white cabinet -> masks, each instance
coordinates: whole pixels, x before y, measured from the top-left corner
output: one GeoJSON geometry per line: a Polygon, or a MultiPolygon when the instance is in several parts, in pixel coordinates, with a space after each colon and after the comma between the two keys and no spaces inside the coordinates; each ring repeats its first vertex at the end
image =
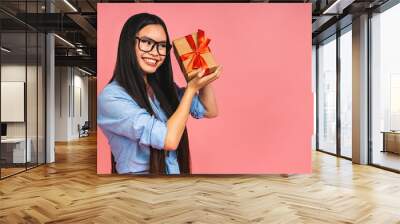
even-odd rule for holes
{"type": "MultiPolygon", "coordinates": [[[[32,146],[32,142],[30,138],[27,138],[27,140],[25,143],[25,138],[8,138],[6,139],[1,139],[2,149],[3,152],[3,147],[5,147],[5,151],[11,151],[12,153],[12,163],[20,163],[31,162],[32,160],[32,155],[31,151],[32,146]],[[27,144],[26,151],[25,150],[25,144],[27,144]]],[[[10,155],[11,157],[11,152],[10,155]]]]}

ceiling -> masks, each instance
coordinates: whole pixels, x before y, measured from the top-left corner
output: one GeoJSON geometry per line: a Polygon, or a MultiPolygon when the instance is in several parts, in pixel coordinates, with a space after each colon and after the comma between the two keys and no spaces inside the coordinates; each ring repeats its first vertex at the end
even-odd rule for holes
{"type": "MultiPolygon", "coordinates": [[[[24,33],[27,28],[29,31],[50,32],[54,32],[59,36],[55,39],[56,51],[56,65],[67,65],[84,67],[92,71],[96,72],[96,42],[97,14],[96,7],[97,3],[115,2],[189,2],[189,1],[150,0],[132,1],[100,0],[48,0],[47,10],[45,0],[0,0],[0,19],[2,32],[7,34],[2,36],[2,44],[4,47],[6,42],[9,48],[11,47],[15,49],[15,55],[19,52],[23,54],[25,43],[24,33]],[[54,13],[48,13],[51,9],[54,13]]],[[[340,25],[345,27],[347,23],[351,23],[351,17],[367,10],[372,9],[386,2],[388,0],[268,0],[250,0],[246,1],[240,0],[201,0],[192,2],[232,2],[255,3],[259,2],[280,3],[312,3],[313,18],[311,22],[313,26],[313,42],[317,42],[334,32],[336,28],[335,25],[341,19],[340,25]]],[[[35,44],[28,44],[27,53],[34,52],[35,44]]]]}

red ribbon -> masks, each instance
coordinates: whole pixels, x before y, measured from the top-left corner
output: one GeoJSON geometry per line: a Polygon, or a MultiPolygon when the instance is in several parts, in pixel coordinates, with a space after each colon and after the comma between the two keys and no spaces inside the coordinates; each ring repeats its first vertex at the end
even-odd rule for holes
{"type": "Polygon", "coordinates": [[[205,60],[202,56],[202,54],[209,52],[210,52],[208,45],[211,40],[205,37],[204,32],[203,30],[198,29],[197,34],[197,47],[195,43],[192,35],[189,35],[185,36],[186,40],[189,44],[190,46],[192,51],[184,54],[179,57],[183,61],[190,59],[190,61],[187,66],[187,74],[195,69],[202,68],[206,69],[205,74],[207,74],[208,68],[207,64],[205,60]]]}

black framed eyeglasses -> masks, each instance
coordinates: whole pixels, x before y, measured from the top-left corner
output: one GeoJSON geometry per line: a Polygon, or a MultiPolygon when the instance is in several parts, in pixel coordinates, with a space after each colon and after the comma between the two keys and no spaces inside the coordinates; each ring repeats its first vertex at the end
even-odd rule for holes
{"type": "Polygon", "coordinates": [[[145,37],[144,38],[136,37],[136,38],[138,41],[138,46],[141,51],[146,52],[151,52],[153,49],[155,45],[159,55],[164,56],[168,53],[171,48],[171,46],[169,43],[165,42],[158,42],[152,39],[145,37]]]}

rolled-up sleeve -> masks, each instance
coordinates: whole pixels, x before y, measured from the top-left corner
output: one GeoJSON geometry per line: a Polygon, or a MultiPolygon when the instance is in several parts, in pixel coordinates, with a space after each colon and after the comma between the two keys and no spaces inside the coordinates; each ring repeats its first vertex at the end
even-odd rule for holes
{"type": "MultiPolygon", "coordinates": [[[[191,106],[190,111],[191,116],[196,119],[200,119],[204,117],[205,111],[206,111],[204,106],[202,103],[198,94],[196,94],[193,98],[191,106]]],[[[179,102],[181,99],[185,91],[185,87],[180,87],[176,84],[175,85],[176,87],[178,92],[179,102]]]]}
{"type": "Polygon", "coordinates": [[[167,124],[159,120],[153,115],[149,114],[145,109],[140,107],[127,93],[119,94],[118,92],[105,90],[98,96],[98,123],[101,128],[109,132],[129,138],[138,142],[143,145],[150,146],[157,149],[163,149],[167,132],[167,124]]]}

